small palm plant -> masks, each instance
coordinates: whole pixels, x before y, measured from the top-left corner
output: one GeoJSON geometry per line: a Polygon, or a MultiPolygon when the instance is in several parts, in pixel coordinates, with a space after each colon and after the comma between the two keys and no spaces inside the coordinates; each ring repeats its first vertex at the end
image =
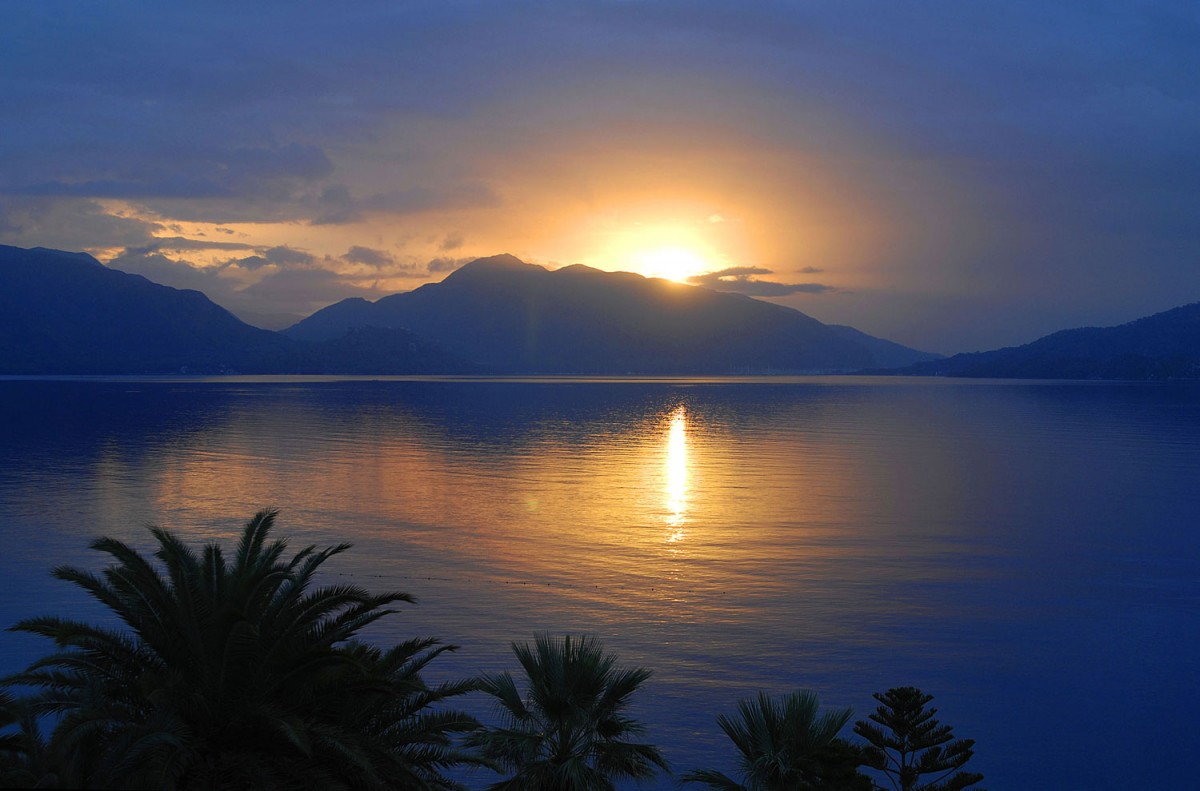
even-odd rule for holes
{"type": "Polygon", "coordinates": [[[647,780],[668,765],[656,747],[630,740],[644,731],[642,725],[626,713],[631,697],[652,673],[644,668],[618,668],[616,657],[605,653],[601,642],[593,636],[557,638],[538,634],[533,645],[514,643],[512,647],[525,673],[526,689],[523,695],[508,672],[483,677],[481,688],[495,698],[504,722],[503,727],[479,729],[467,742],[512,776],[491,786],[492,791],[611,791],[618,780],[647,780]]]}
{"type": "Polygon", "coordinates": [[[286,541],[267,541],[277,511],[265,509],[248,522],[231,560],[216,543],[195,552],[167,530],[152,527],[158,565],[122,542],[104,537],[91,545],[116,561],[98,575],[71,567],[56,568],[53,575],[83,588],[117,615],[125,628],[107,628],[55,617],[32,618],[12,628],[52,638],[58,650],[4,683],[36,688],[25,704],[38,713],[55,717],[50,753],[63,756],[58,773],[63,782],[86,786],[174,788],[223,787],[351,787],[458,788],[442,771],[475,760],[455,747],[453,737],[478,726],[467,714],[429,708],[475,687],[473,681],[427,686],[419,674],[433,658],[452,648],[431,639],[409,641],[386,651],[353,642],[358,631],[393,611],[393,603],[414,601],[407,593],[372,594],[352,584],[311,588],[320,566],[349,547],[347,543],[320,550],[310,546],[285,559],[286,541]]]}
{"type": "Polygon", "coordinates": [[[726,791],[852,791],[872,788],[870,781],[855,770],[859,760],[859,750],[837,736],[853,714],[849,708],[820,712],[816,694],[806,690],[797,690],[777,700],[761,692],[756,699],[740,701],[738,709],[739,719],[718,715],[718,723],[737,749],[742,783],[717,770],[696,770],[684,775],[683,781],[726,791]]]}

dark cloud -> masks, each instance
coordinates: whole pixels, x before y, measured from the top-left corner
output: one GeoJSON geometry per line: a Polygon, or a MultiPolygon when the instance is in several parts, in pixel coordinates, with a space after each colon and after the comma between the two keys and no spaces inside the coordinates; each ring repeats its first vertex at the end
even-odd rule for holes
{"type": "Polygon", "coordinates": [[[454,250],[462,247],[465,241],[464,235],[458,231],[447,234],[444,238],[439,246],[440,251],[446,252],[454,250]]]}
{"type": "MultiPolygon", "coordinates": [[[[161,199],[201,200],[262,198],[285,201],[296,197],[298,185],[324,178],[332,173],[332,165],[322,149],[292,144],[287,146],[180,151],[176,156],[155,156],[151,151],[138,160],[132,157],[133,152],[112,152],[111,159],[98,157],[85,163],[81,162],[59,178],[44,178],[45,172],[28,182],[0,177],[0,189],[14,195],[46,196],[144,200],[161,199]],[[118,170],[115,176],[98,174],[118,170]],[[129,158],[129,162],[121,164],[121,156],[129,158]]],[[[71,163],[67,161],[46,166],[46,172],[67,170],[71,163]]]]}
{"type": "Polygon", "coordinates": [[[340,184],[324,187],[316,201],[315,214],[309,222],[314,225],[338,225],[360,221],[363,215],[359,206],[352,196],[348,188],[340,184]]]}
{"type": "Polygon", "coordinates": [[[235,265],[241,268],[253,271],[260,269],[265,266],[271,265],[272,262],[261,256],[255,255],[237,259],[231,259],[226,265],[235,265]]]}
{"type": "Polygon", "coordinates": [[[759,267],[729,267],[716,272],[690,277],[687,282],[714,290],[740,293],[750,296],[779,297],[797,294],[819,294],[836,290],[833,286],[817,283],[788,284],[757,279],[758,275],[772,274],[772,270],[759,267]]]}
{"type": "Polygon", "coordinates": [[[377,268],[396,266],[395,258],[385,251],[359,246],[354,246],[341,257],[349,262],[377,268]]]}
{"type": "Polygon", "coordinates": [[[0,231],[3,235],[3,243],[26,247],[45,246],[74,251],[155,245],[156,234],[165,229],[160,223],[112,214],[96,201],[85,199],[58,199],[23,197],[0,197],[0,231]]]}
{"type": "Polygon", "coordinates": [[[218,164],[222,170],[228,170],[236,179],[252,181],[261,180],[266,181],[278,179],[299,179],[309,181],[328,177],[333,171],[333,165],[323,149],[317,146],[292,143],[278,146],[232,149],[222,157],[218,164]]]}
{"type": "Polygon", "coordinates": [[[378,194],[363,201],[363,209],[370,211],[407,214],[424,212],[439,209],[464,209],[499,205],[499,199],[486,185],[476,182],[465,182],[440,188],[415,187],[378,194]]]}
{"type": "Polygon", "coordinates": [[[728,279],[745,279],[756,275],[773,274],[772,270],[760,267],[742,266],[726,268],[716,272],[706,274],[698,277],[703,278],[728,279]]]}
{"type": "Polygon", "coordinates": [[[315,202],[311,225],[335,225],[359,222],[372,214],[416,214],[438,210],[466,209],[499,205],[499,199],[486,185],[475,182],[465,182],[441,187],[417,186],[374,194],[362,199],[355,198],[348,189],[339,185],[325,188],[315,202]]]}
{"type": "MultiPolygon", "coordinates": [[[[1083,142],[1083,154],[1102,138],[1118,139],[1122,117],[1129,131],[1169,136],[1178,143],[1195,138],[1198,55],[1195,11],[1187,3],[1121,4],[973,4],[936,0],[917,9],[895,6],[765,4],[751,8],[707,0],[650,3],[562,4],[360,4],[351,12],[314,3],[287,9],[272,2],[238,10],[231,21],[187,6],[161,10],[152,19],[118,2],[90,8],[86,25],[64,25],[56,3],[26,3],[6,10],[6,45],[0,53],[0,93],[6,100],[6,141],[0,142],[0,170],[20,185],[92,183],[179,190],[183,181],[151,179],[149,173],[189,174],[195,187],[237,188],[204,162],[243,172],[249,180],[329,177],[329,159],[318,151],[350,139],[357,142],[408,116],[504,123],[507,119],[482,116],[506,98],[550,93],[586,102],[605,80],[639,87],[623,94],[627,107],[671,115],[705,106],[724,112],[710,97],[717,86],[768,93],[783,114],[836,113],[899,144],[939,156],[1020,157],[1047,140],[1083,142]],[[131,178],[147,159],[157,167],[131,178]],[[297,56],[324,47],[321,58],[297,56]],[[97,174],[98,161],[113,173],[97,174]]],[[[738,122],[770,132],[761,118],[741,117],[738,122]]],[[[575,103],[565,100],[545,106],[571,114],[575,103]]],[[[418,147],[396,156],[419,158],[418,147]]]]}
{"type": "Polygon", "coordinates": [[[265,251],[262,255],[269,262],[283,266],[306,266],[314,264],[317,260],[315,256],[309,253],[286,246],[276,246],[265,251]]]}
{"type": "Polygon", "coordinates": [[[145,254],[161,250],[181,251],[186,250],[255,250],[259,247],[247,243],[210,241],[205,239],[195,239],[176,236],[178,237],[156,237],[152,243],[141,246],[133,246],[127,247],[127,251],[145,254]]]}
{"type": "Polygon", "coordinates": [[[177,175],[156,179],[136,180],[103,179],[95,180],[73,181],[54,180],[38,182],[26,185],[13,185],[9,190],[12,194],[38,196],[132,199],[157,198],[224,198],[233,197],[234,193],[213,181],[177,175]]]}

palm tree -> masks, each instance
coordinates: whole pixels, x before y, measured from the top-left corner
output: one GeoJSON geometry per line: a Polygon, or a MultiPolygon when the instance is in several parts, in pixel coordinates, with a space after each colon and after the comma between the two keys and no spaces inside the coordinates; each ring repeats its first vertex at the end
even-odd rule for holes
{"type": "Polygon", "coordinates": [[[853,714],[849,707],[820,713],[817,696],[808,690],[799,690],[776,700],[761,692],[754,700],[744,700],[739,703],[739,720],[719,714],[717,722],[739,751],[741,783],[716,770],[696,770],[685,775],[683,781],[726,791],[852,791],[872,788],[869,780],[856,772],[859,756],[857,749],[837,736],[853,714]]]}
{"type": "Polygon", "coordinates": [[[412,640],[385,652],[352,641],[359,630],[393,611],[393,603],[414,601],[407,593],[372,594],[352,584],[310,588],[321,565],[350,547],[347,543],[319,550],[310,546],[285,559],[286,541],[267,539],[278,512],[264,509],[247,523],[231,562],[215,542],[197,553],[168,531],[151,527],[159,566],[122,542],[104,537],[91,545],[116,561],[98,575],[71,567],[57,567],[54,576],[79,586],[114,612],[126,628],[108,628],[55,617],[28,618],[12,628],[52,638],[59,649],[4,683],[33,686],[37,691],[27,702],[35,711],[57,717],[50,741],[57,754],[66,755],[64,769],[77,785],[168,788],[239,787],[353,787],[458,788],[440,770],[473,760],[453,746],[453,736],[478,726],[464,713],[431,711],[430,706],[474,688],[474,681],[426,686],[419,671],[449,647],[434,640],[412,640]]]}
{"type": "Polygon", "coordinates": [[[15,788],[55,787],[70,779],[61,777],[56,770],[56,761],[49,754],[49,747],[42,737],[35,714],[29,707],[5,690],[0,690],[0,788],[15,788]]]}
{"type": "Polygon", "coordinates": [[[605,654],[601,642],[593,636],[555,638],[538,634],[533,645],[513,643],[512,647],[526,675],[526,690],[523,695],[508,672],[482,677],[481,688],[496,699],[498,709],[505,722],[504,727],[480,729],[467,742],[481,749],[482,755],[513,775],[491,786],[492,791],[610,791],[620,779],[644,780],[653,777],[659,768],[666,770],[668,765],[655,746],[629,741],[644,730],[640,723],[625,713],[633,694],[652,674],[645,668],[619,668],[615,656],[605,654]]]}

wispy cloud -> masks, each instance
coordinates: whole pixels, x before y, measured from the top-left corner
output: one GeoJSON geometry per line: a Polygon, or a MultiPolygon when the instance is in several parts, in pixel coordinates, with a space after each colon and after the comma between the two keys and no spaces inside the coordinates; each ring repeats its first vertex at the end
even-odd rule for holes
{"type": "Polygon", "coordinates": [[[720,291],[740,293],[750,296],[778,297],[801,293],[818,294],[838,290],[831,286],[819,283],[784,283],[760,279],[759,276],[773,274],[772,270],[760,267],[739,266],[690,277],[689,283],[720,291]]]}

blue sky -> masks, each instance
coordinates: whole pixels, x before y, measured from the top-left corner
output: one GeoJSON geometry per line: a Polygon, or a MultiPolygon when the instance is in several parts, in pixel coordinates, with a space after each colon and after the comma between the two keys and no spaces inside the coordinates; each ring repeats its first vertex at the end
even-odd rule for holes
{"type": "Polygon", "coordinates": [[[90,251],[108,264],[176,286],[198,288],[249,320],[275,327],[348,295],[373,298],[435,280],[470,258],[506,252],[549,267],[575,263],[653,274],[664,259],[687,264],[679,276],[772,299],[815,316],[930,350],[952,352],[1016,344],[1067,326],[1114,324],[1200,298],[1200,7],[1188,2],[984,3],[942,2],[364,2],[253,3],[13,2],[0,29],[0,243],[90,251]]]}

